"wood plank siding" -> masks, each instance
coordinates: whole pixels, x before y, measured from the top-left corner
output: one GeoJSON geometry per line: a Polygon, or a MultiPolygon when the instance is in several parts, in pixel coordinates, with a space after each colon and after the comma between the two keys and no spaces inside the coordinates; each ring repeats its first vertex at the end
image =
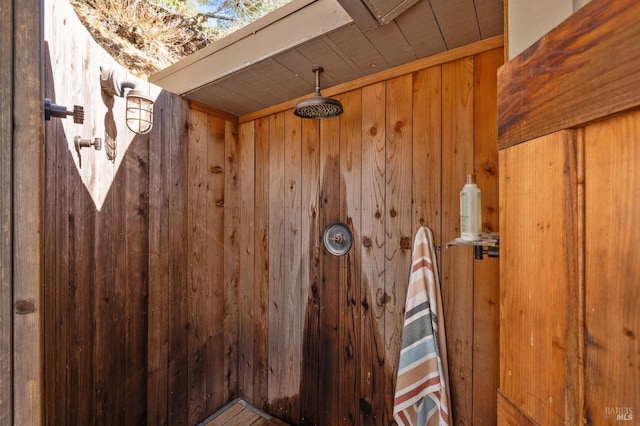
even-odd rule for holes
{"type": "Polygon", "coordinates": [[[13,257],[12,252],[13,232],[13,156],[13,112],[10,106],[13,101],[13,82],[15,73],[13,59],[13,40],[16,31],[13,26],[14,2],[10,1],[3,3],[4,13],[0,14],[0,27],[3,36],[0,42],[0,53],[4,59],[0,64],[0,100],[2,107],[0,114],[0,261],[0,376],[7,379],[0,381],[0,424],[11,424],[13,417],[13,317],[13,284],[12,267],[13,257]]]}
{"type": "MultiPolygon", "coordinates": [[[[458,195],[466,173],[475,172],[485,195],[483,228],[497,232],[496,70],[501,63],[502,49],[493,42],[466,55],[446,53],[443,60],[388,77],[384,74],[336,94],[346,108],[340,118],[319,121],[298,119],[289,106],[239,119],[203,105],[191,104],[167,92],[155,93],[154,127],[150,135],[134,135],[125,128],[123,100],[102,96],[98,78],[100,65],[118,67],[103,51],[92,54],[91,38],[63,36],[77,19],[66,3],[48,2],[52,21],[65,25],[47,27],[46,95],[61,102],[84,104],[88,117],[83,126],[60,120],[47,121],[45,142],[44,315],[45,424],[197,424],[238,396],[267,413],[292,425],[390,425],[413,236],[419,226],[432,227],[439,248],[459,235],[458,195]],[[335,221],[345,221],[353,231],[354,244],[347,256],[334,257],[320,243],[324,227],[335,221]],[[106,150],[74,149],[73,137],[104,137],[106,150]],[[82,86],[66,70],[73,62],[85,64],[82,86]]],[[[496,308],[498,273],[495,260],[473,261],[469,248],[440,249],[441,269],[455,422],[469,424],[495,424],[496,416],[498,314],[496,308]]]]}
{"type": "Polygon", "coordinates": [[[3,0],[1,4],[0,31],[0,54],[2,58],[0,66],[0,320],[0,424],[40,424],[43,418],[43,397],[42,344],[44,311],[42,290],[44,253],[42,244],[44,229],[43,147],[42,142],[44,138],[42,89],[43,85],[41,70],[43,65],[42,2],[34,0],[22,1],[3,0]]]}
{"type": "Polygon", "coordinates": [[[638,311],[640,270],[633,245],[640,239],[640,234],[632,219],[638,217],[640,189],[640,152],[637,141],[640,134],[640,65],[637,42],[640,31],[640,8],[635,0],[593,0],[502,68],[498,75],[500,131],[500,212],[502,233],[500,275],[500,371],[499,424],[574,424],[603,425],[636,420],[640,397],[639,343],[640,317],[638,311]]]}
{"type": "Polygon", "coordinates": [[[278,419],[267,414],[241,399],[235,399],[198,424],[198,426],[232,426],[236,425],[251,426],[287,426],[287,424],[278,419]]]}
{"type": "MultiPolygon", "coordinates": [[[[253,369],[268,365],[268,395],[247,392],[241,395],[258,407],[293,424],[386,424],[392,421],[392,404],[412,237],[418,226],[431,226],[441,246],[459,233],[458,196],[464,174],[475,170],[487,192],[485,229],[497,230],[497,166],[495,96],[491,97],[502,56],[501,48],[351,90],[337,96],[345,106],[345,113],[336,119],[317,122],[296,120],[290,110],[243,122],[253,130],[241,134],[254,139],[256,175],[246,174],[253,182],[240,182],[242,188],[255,188],[254,217],[246,217],[249,227],[268,215],[267,243],[256,241],[255,253],[268,247],[269,271],[267,282],[260,268],[253,289],[267,285],[269,296],[266,313],[270,327],[260,339],[269,341],[267,353],[243,352],[252,347],[256,334],[239,335],[240,360],[238,376],[251,377],[253,369]],[[345,257],[331,257],[319,243],[323,228],[337,219],[350,225],[354,233],[354,247],[345,257]],[[301,318],[289,304],[299,305],[306,313],[301,318]],[[258,157],[258,146],[265,144],[270,148],[258,157]],[[283,356],[288,364],[283,371],[283,356]]],[[[476,424],[496,423],[496,396],[486,388],[497,389],[497,297],[497,264],[475,266],[469,248],[453,248],[441,253],[447,324],[451,348],[449,356],[455,419],[476,424]]],[[[245,314],[240,316],[256,322],[265,320],[245,314]]]]}

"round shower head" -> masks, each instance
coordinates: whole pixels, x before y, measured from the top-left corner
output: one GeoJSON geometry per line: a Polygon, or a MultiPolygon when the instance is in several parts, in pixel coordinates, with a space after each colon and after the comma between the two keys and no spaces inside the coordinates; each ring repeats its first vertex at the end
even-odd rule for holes
{"type": "Polygon", "coordinates": [[[343,108],[341,103],[336,99],[315,95],[317,96],[300,101],[295,105],[294,114],[300,117],[317,119],[334,117],[343,113],[343,108]]]}
{"type": "Polygon", "coordinates": [[[319,119],[335,117],[343,113],[343,107],[339,100],[321,96],[319,78],[319,73],[324,70],[320,67],[314,67],[313,70],[316,74],[316,94],[314,97],[302,100],[297,103],[294,108],[294,114],[300,117],[305,118],[319,119]]]}

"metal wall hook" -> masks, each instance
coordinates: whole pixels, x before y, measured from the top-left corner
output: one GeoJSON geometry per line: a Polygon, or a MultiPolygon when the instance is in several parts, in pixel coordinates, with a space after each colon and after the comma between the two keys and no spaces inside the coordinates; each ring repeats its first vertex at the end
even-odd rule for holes
{"type": "Polygon", "coordinates": [[[92,141],[89,139],[83,139],[79,136],[75,136],[74,140],[74,144],[77,151],[80,151],[81,148],[94,146],[95,150],[101,150],[102,148],[102,139],[97,137],[92,141]]]}

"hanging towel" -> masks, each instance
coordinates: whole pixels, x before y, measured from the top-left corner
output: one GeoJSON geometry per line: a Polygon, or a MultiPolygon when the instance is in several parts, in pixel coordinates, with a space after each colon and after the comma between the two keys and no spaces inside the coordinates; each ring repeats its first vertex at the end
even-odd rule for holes
{"type": "Polygon", "coordinates": [[[398,424],[404,426],[450,426],[448,371],[446,359],[446,345],[440,286],[432,232],[429,228],[421,227],[416,234],[414,241],[412,261],[406,300],[406,310],[401,350],[398,369],[393,415],[398,424]]]}

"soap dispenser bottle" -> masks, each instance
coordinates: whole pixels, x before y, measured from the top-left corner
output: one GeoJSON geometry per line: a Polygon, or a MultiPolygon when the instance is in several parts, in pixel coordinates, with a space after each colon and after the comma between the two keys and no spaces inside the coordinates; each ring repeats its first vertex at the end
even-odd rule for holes
{"type": "Polygon", "coordinates": [[[465,184],[460,193],[460,219],[461,239],[468,241],[480,240],[480,234],[482,221],[481,216],[481,193],[475,182],[474,175],[466,174],[465,184]]]}

